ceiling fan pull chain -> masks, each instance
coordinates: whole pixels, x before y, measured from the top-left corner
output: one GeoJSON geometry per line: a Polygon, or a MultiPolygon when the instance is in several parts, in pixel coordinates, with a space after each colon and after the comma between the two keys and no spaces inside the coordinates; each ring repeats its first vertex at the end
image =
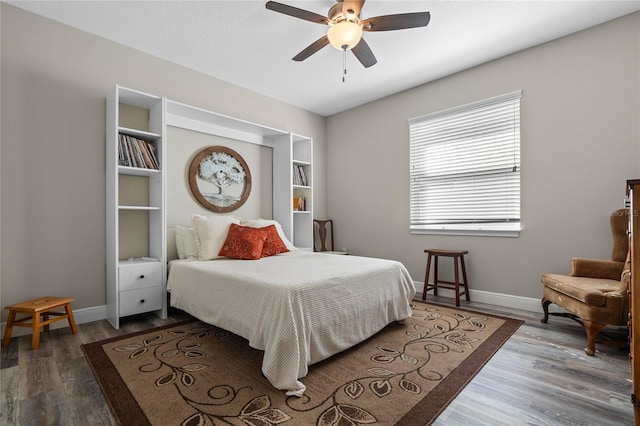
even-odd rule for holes
{"type": "Polygon", "coordinates": [[[346,76],[347,72],[346,67],[347,46],[343,46],[343,72],[342,81],[344,84],[346,76]]]}

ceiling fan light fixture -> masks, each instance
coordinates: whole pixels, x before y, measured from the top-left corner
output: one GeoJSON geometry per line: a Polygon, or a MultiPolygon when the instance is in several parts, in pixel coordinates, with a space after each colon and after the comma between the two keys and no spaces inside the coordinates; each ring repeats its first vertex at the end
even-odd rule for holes
{"type": "Polygon", "coordinates": [[[269,0],[266,4],[266,8],[273,11],[318,24],[329,26],[328,32],[294,56],[292,60],[299,62],[304,60],[329,44],[335,48],[343,51],[343,66],[346,62],[347,50],[351,50],[358,61],[366,68],[376,65],[377,60],[371,49],[362,35],[363,31],[374,32],[408,29],[427,26],[430,20],[430,12],[403,13],[371,17],[362,21],[360,17],[365,0],[336,0],[325,16],[306,10],[269,0]]]}
{"type": "Polygon", "coordinates": [[[339,50],[348,50],[356,46],[359,42],[362,36],[362,26],[358,23],[349,20],[345,20],[331,25],[328,31],[327,36],[331,45],[339,50]]]}

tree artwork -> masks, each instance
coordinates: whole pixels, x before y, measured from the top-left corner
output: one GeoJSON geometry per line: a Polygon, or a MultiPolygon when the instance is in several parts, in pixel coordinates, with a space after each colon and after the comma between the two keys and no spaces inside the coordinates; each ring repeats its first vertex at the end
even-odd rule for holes
{"type": "Polygon", "coordinates": [[[202,194],[208,199],[213,199],[217,205],[226,206],[233,204],[239,200],[239,197],[225,195],[224,190],[233,184],[238,184],[243,183],[246,175],[242,166],[237,159],[224,152],[216,152],[206,157],[200,162],[199,173],[200,178],[217,186],[221,191],[217,194],[202,194]]]}
{"type": "Polygon", "coordinates": [[[204,207],[217,212],[225,212],[234,210],[241,206],[248,196],[251,185],[251,177],[247,165],[238,153],[229,148],[223,147],[209,147],[198,153],[191,164],[189,175],[190,185],[195,197],[204,207]],[[198,179],[210,184],[217,188],[217,192],[203,190],[198,183],[198,179]],[[229,193],[227,189],[236,185],[244,185],[244,190],[238,195],[229,193]]]}

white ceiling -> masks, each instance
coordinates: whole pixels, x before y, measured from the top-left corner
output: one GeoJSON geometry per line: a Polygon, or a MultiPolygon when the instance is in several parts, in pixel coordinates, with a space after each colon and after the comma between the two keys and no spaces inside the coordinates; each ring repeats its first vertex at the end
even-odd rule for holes
{"type": "MultiPolygon", "coordinates": [[[[378,64],[366,69],[348,52],[346,82],[342,82],[343,52],[327,46],[301,63],[290,58],[326,33],[327,27],[267,10],[264,1],[53,1],[6,1],[16,6],[94,34],[325,116],[339,112],[595,25],[640,10],[640,0],[606,1],[583,0],[555,1],[512,0],[508,1],[473,0],[421,1],[368,0],[364,5],[361,18],[407,12],[429,11],[432,19],[427,27],[396,31],[364,33],[364,37],[378,59],[378,64]]],[[[325,16],[335,1],[282,1],[281,2],[325,16]]]]}

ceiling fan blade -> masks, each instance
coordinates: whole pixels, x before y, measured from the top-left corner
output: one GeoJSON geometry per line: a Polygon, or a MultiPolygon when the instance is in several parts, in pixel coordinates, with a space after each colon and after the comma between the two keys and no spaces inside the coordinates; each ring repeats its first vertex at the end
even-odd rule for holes
{"type": "Polygon", "coordinates": [[[325,35],[311,44],[291,59],[295,61],[302,61],[318,51],[322,48],[329,44],[328,37],[325,35]]]}
{"type": "Polygon", "coordinates": [[[272,1],[268,1],[265,5],[267,9],[287,15],[313,22],[321,24],[328,24],[328,18],[324,16],[302,9],[280,3],[272,1]]]}
{"type": "Polygon", "coordinates": [[[359,17],[360,15],[361,10],[365,2],[365,0],[345,0],[341,3],[343,3],[343,7],[342,8],[343,14],[347,15],[347,11],[352,10],[355,15],[359,17]]]}
{"type": "Polygon", "coordinates": [[[367,19],[362,22],[363,26],[363,31],[386,31],[422,27],[427,26],[430,20],[430,12],[417,12],[415,13],[407,13],[374,17],[367,19]]]}
{"type": "Polygon", "coordinates": [[[357,45],[352,48],[351,50],[356,57],[362,64],[366,68],[370,67],[376,64],[377,60],[371,49],[364,39],[362,38],[357,45]]]}

